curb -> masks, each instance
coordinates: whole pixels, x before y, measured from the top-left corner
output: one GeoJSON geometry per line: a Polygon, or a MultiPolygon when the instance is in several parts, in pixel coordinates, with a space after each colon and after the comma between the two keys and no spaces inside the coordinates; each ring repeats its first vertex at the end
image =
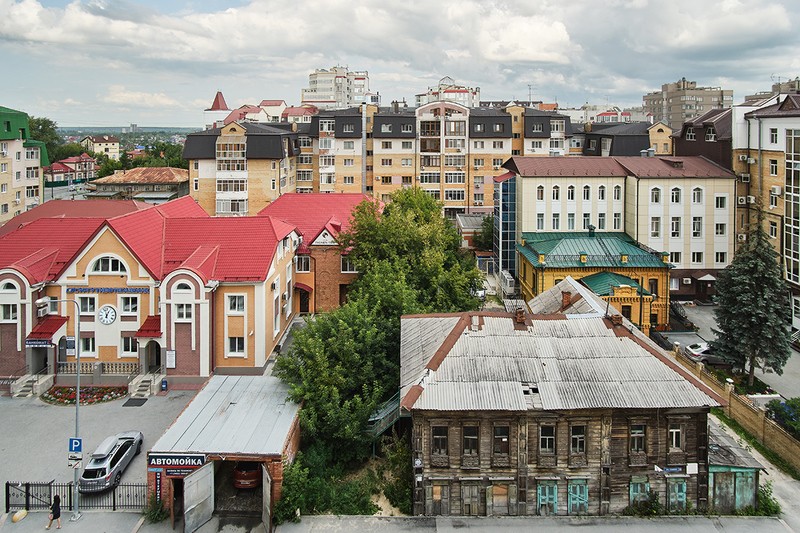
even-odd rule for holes
{"type": "Polygon", "coordinates": [[[142,516],[135,525],[132,530],[131,533],[138,533],[141,528],[143,525],[146,517],[142,516]]]}

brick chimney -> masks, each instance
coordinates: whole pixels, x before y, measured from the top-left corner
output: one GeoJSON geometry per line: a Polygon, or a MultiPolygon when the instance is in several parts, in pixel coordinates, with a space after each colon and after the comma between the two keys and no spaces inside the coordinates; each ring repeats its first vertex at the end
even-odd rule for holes
{"type": "Polygon", "coordinates": [[[617,326],[622,325],[623,321],[623,319],[622,315],[615,315],[617,314],[609,316],[613,325],[617,326]]]}
{"type": "Polygon", "coordinates": [[[570,305],[572,296],[571,292],[567,291],[562,291],[561,294],[562,299],[560,311],[565,309],[570,305]]]}
{"type": "Polygon", "coordinates": [[[523,309],[521,308],[517,308],[515,312],[515,317],[514,319],[516,324],[524,324],[525,322],[525,314],[523,309]]]}

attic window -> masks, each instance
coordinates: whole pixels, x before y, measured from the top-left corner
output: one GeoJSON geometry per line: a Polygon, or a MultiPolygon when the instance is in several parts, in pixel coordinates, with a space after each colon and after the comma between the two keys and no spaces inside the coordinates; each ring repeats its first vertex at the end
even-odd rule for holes
{"type": "Polygon", "coordinates": [[[15,291],[16,289],[15,285],[13,283],[7,282],[2,285],[2,290],[5,291],[15,291]]]}
{"type": "Polygon", "coordinates": [[[110,257],[100,257],[94,264],[92,268],[92,273],[102,273],[123,274],[127,272],[127,270],[123,262],[116,258],[110,257]]]}
{"type": "Polygon", "coordinates": [[[191,289],[190,285],[186,283],[178,283],[175,288],[176,291],[182,291],[180,290],[190,291],[191,289]]]}
{"type": "Polygon", "coordinates": [[[234,133],[238,131],[235,127],[232,127],[230,130],[230,132],[234,133]]]}

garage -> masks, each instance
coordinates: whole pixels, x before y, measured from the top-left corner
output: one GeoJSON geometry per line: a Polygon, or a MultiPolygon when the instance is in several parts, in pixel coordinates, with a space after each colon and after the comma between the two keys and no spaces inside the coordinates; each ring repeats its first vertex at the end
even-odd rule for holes
{"type": "Polygon", "coordinates": [[[214,513],[233,513],[258,516],[270,532],[273,505],[280,496],[284,465],[292,462],[299,446],[298,404],[288,400],[288,387],[277,378],[270,376],[242,376],[214,375],[148,452],[148,484],[152,493],[169,509],[173,527],[182,522],[184,532],[193,532],[210,519],[214,513]]]}

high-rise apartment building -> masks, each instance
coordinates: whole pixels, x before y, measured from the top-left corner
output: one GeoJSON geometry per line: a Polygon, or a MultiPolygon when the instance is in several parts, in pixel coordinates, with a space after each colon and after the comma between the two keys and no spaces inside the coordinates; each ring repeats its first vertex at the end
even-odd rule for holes
{"type": "Polygon", "coordinates": [[[41,203],[42,167],[49,164],[47,153],[44,143],[29,138],[29,116],[23,112],[0,106],[0,225],[22,212],[33,208],[41,203]]]}
{"type": "Polygon", "coordinates": [[[317,69],[309,75],[309,86],[301,91],[301,103],[313,105],[321,109],[341,109],[362,103],[369,90],[369,77],[367,71],[350,71],[347,67],[335,66],[329,69],[317,69]]]}
{"type": "Polygon", "coordinates": [[[429,87],[426,92],[415,95],[416,107],[439,101],[448,101],[457,103],[467,107],[477,107],[481,105],[480,98],[480,87],[474,88],[456,84],[452,78],[448,77],[443,77],[436,86],[429,87]]]}
{"type": "Polygon", "coordinates": [[[653,122],[662,121],[674,129],[680,128],[684,121],[694,118],[712,109],[732,107],[733,97],[733,91],[716,87],[698,87],[696,82],[682,78],[676,82],[662,85],[661,90],[652,92],[644,95],[643,100],[644,111],[653,115],[653,122]]]}

